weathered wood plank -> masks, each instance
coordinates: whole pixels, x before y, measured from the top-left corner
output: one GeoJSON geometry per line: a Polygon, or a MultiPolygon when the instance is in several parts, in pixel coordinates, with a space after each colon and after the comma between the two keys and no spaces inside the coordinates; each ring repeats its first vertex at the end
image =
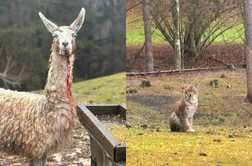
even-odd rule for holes
{"type": "Polygon", "coordinates": [[[122,103],[122,105],[121,103],[118,107],[118,114],[120,114],[121,118],[124,118],[122,119],[126,120],[126,105],[122,103]]]}
{"type": "Polygon", "coordinates": [[[84,105],[95,115],[110,114],[118,114],[118,104],[99,104],[95,105],[84,105]]]}
{"type": "Polygon", "coordinates": [[[114,150],[116,146],[120,145],[120,143],[105,127],[90,111],[86,106],[82,105],[78,105],[77,108],[77,114],[81,123],[86,129],[90,133],[95,137],[111,157],[111,158],[115,159],[115,150],[114,150]]]}
{"type": "Polygon", "coordinates": [[[117,162],[122,161],[126,161],[126,146],[124,145],[119,145],[115,147],[115,161],[117,162]]]}
{"type": "Polygon", "coordinates": [[[115,166],[118,164],[115,164],[114,159],[112,159],[104,149],[103,147],[92,134],[89,134],[90,138],[90,142],[91,156],[91,166],[115,166]]]}
{"type": "Polygon", "coordinates": [[[126,75],[127,76],[132,76],[143,75],[141,76],[156,74],[165,74],[169,73],[182,72],[200,71],[205,70],[210,70],[223,69],[227,69],[227,66],[219,66],[217,67],[210,67],[196,68],[186,69],[170,70],[159,71],[145,72],[129,72],[131,73],[127,72],[126,75]]]}

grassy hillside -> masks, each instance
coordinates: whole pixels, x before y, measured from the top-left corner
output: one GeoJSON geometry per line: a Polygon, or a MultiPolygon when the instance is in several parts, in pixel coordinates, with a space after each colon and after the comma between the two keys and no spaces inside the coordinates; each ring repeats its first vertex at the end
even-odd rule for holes
{"type": "Polygon", "coordinates": [[[121,103],[126,103],[126,75],[123,71],[123,73],[116,74],[85,81],[76,83],[74,83],[72,89],[76,103],[80,104],[81,103],[116,103],[114,104],[121,103]]]}
{"type": "MultiPolygon", "coordinates": [[[[76,104],[90,103],[107,104],[113,104],[126,103],[126,75],[124,71],[123,73],[113,74],[113,75],[101,77],[89,80],[79,82],[72,85],[72,90],[76,104]]],[[[34,91],[34,93],[40,94],[44,94],[44,90],[40,90],[38,91],[34,91]]]]}

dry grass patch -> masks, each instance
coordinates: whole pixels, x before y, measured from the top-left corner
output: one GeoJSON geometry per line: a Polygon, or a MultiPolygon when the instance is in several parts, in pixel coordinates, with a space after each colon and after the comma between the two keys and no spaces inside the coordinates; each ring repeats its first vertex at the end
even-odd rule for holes
{"type": "Polygon", "coordinates": [[[133,88],[137,90],[137,93],[131,94],[127,93],[127,118],[133,127],[127,129],[127,164],[132,165],[155,165],[159,166],[164,165],[206,165],[241,165],[250,165],[252,158],[252,139],[252,124],[251,120],[252,116],[252,105],[243,102],[246,96],[246,79],[245,70],[239,70],[235,71],[215,71],[184,73],[169,75],[138,77],[127,77],[127,89],[133,88]],[[183,80],[187,80],[193,84],[200,82],[199,97],[199,106],[194,118],[194,125],[195,133],[174,133],[169,130],[168,120],[172,106],[182,95],[183,80]],[[141,87],[141,79],[148,79],[152,86],[149,88],[141,87]],[[210,81],[218,79],[219,86],[213,88],[210,84],[210,81]],[[225,78],[220,78],[223,73],[225,78]]]}

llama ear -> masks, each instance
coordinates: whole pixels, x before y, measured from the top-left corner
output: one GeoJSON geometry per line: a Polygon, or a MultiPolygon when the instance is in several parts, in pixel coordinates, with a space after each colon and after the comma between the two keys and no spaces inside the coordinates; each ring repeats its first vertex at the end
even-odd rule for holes
{"type": "Polygon", "coordinates": [[[45,25],[49,31],[49,32],[53,33],[54,31],[58,29],[58,26],[47,19],[45,17],[40,11],[39,14],[39,15],[45,25]]]}
{"type": "Polygon", "coordinates": [[[78,32],[82,26],[83,22],[84,22],[85,14],[85,10],[86,9],[82,8],[78,16],[74,22],[70,25],[71,29],[75,31],[76,32],[78,32]]]}

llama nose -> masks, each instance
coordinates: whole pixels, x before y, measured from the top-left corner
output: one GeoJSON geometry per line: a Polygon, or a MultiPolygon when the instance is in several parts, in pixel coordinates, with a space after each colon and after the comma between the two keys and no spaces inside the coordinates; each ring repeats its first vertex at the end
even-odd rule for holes
{"type": "Polygon", "coordinates": [[[68,42],[63,42],[62,44],[65,48],[69,43],[68,42]]]}

